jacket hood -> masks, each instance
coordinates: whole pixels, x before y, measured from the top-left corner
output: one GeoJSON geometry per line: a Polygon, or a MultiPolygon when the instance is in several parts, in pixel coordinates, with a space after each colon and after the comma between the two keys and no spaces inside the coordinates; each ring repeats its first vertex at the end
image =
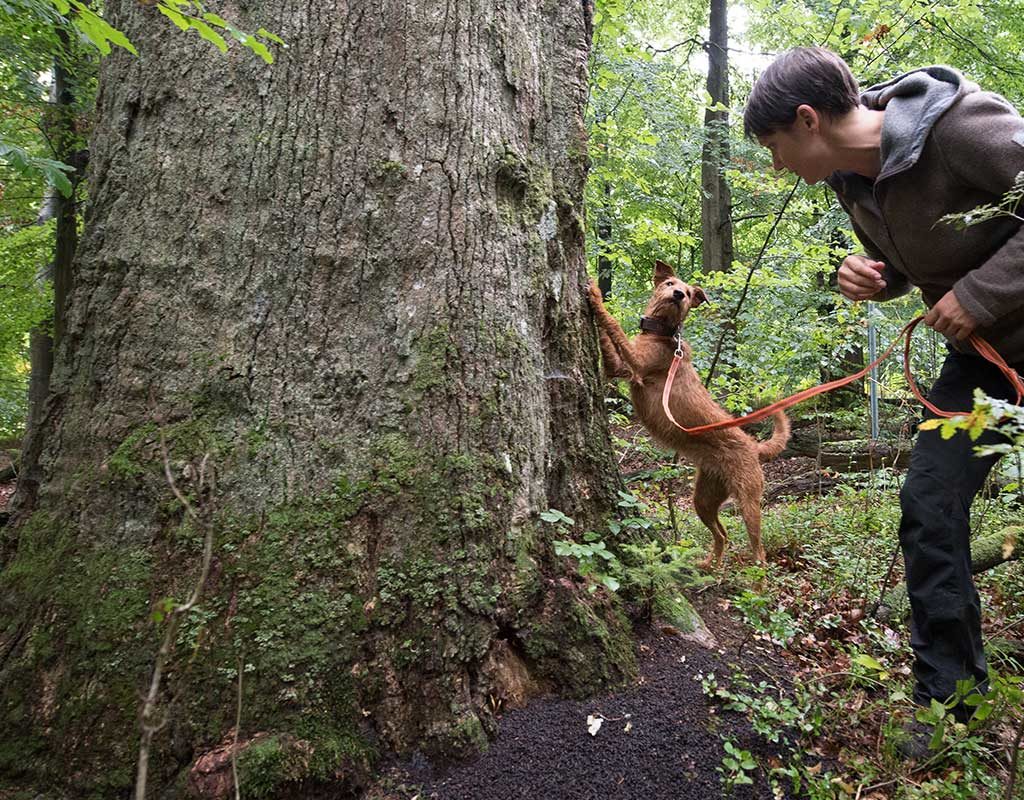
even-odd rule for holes
{"type": "Polygon", "coordinates": [[[918,160],[928,135],[938,118],[962,95],[979,91],[978,86],[964,78],[962,74],[952,67],[938,65],[917,69],[871,87],[864,91],[861,98],[863,105],[874,110],[886,110],[882,127],[881,152],[882,166],[879,179],[911,167],[918,160]]]}

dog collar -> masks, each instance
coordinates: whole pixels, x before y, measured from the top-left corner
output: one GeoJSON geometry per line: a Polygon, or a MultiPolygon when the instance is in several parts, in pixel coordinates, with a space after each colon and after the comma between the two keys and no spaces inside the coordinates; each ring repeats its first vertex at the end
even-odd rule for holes
{"type": "Polygon", "coordinates": [[[672,327],[660,319],[643,316],[641,316],[639,326],[641,330],[668,337],[674,337],[678,331],[678,327],[672,327]]]}

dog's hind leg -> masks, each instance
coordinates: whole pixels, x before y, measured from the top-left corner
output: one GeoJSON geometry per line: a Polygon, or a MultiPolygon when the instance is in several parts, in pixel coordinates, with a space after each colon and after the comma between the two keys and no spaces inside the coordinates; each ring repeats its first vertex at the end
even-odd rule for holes
{"type": "Polygon", "coordinates": [[[716,476],[698,469],[695,480],[693,497],[694,507],[699,517],[712,534],[712,553],[699,565],[707,570],[720,564],[727,542],[727,533],[718,516],[719,510],[727,498],[728,492],[724,482],[716,476]]]}
{"type": "Polygon", "coordinates": [[[761,538],[761,526],[762,520],[761,503],[763,492],[763,476],[758,468],[755,480],[746,480],[736,493],[736,501],[746,528],[753,557],[762,564],[766,563],[766,557],[761,538]]]}

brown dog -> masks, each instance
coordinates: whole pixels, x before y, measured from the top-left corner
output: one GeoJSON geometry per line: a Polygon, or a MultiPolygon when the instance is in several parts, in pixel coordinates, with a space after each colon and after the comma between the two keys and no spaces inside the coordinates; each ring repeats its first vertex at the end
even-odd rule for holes
{"type": "MultiPolygon", "coordinates": [[[[770,439],[760,442],[736,427],[690,436],[672,424],[662,409],[662,392],[676,348],[675,335],[690,309],[706,301],[703,289],[678,281],[669,265],[657,260],[653,276],[654,290],[641,321],[641,333],[629,340],[614,317],[605,308],[600,291],[592,280],[588,293],[599,324],[600,341],[606,375],[629,379],[632,402],[640,420],[655,440],[687,457],[697,468],[693,497],[696,513],[713,534],[713,550],[701,566],[719,565],[727,542],[727,533],[718,516],[719,509],[728,497],[734,497],[745,524],[754,557],[763,564],[765,556],[761,540],[761,503],[765,481],[760,464],[781,454],[790,436],[790,424],[784,412],[773,415],[775,429],[770,439]]],[[[679,339],[684,358],[675,378],[670,399],[672,414],[680,424],[688,428],[729,419],[730,415],[718,406],[701,383],[692,363],[690,345],[679,339]]]]}

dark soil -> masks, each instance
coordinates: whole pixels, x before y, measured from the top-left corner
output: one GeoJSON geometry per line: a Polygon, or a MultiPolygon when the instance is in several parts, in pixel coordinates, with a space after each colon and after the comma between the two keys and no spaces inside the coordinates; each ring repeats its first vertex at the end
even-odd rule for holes
{"type": "Polygon", "coordinates": [[[737,800],[772,800],[776,798],[760,770],[754,776],[754,786],[736,786],[730,793],[722,784],[723,739],[731,738],[738,747],[751,751],[762,765],[775,755],[740,714],[724,711],[705,697],[698,676],[713,672],[721,678],[731,674],[730,662],[742,663],[748,656],[760,664],[771,663],[773,654],[748,643],[740,660],[736,653],[744,638],[738,626],[709,594],[700,600],[701,612],[716,631],[722,647],[711,650],[656,627],[643,631],[639,637],[640,675],[633,685],[586,700],[542,698],[500,717],[498,735],[484,754],[446,769],[424,764],[393,768],[369,798],[418,798],[422,800],[647,800],[709,800],[726,797],[737,800]],[[588,732],[587,717],[603,716],[602,728],[593,736],[588,732]]]}

